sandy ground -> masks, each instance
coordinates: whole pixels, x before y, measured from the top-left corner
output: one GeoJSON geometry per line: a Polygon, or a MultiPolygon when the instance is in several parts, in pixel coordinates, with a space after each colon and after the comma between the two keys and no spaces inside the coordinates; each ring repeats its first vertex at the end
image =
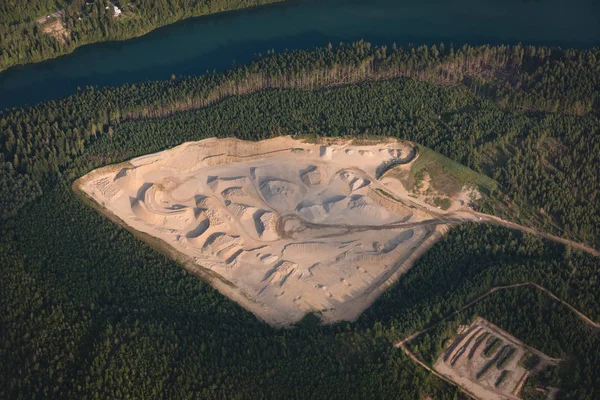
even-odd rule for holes
{"type": "Polygon", "coordinates": [[[556,365],[560,360],[550,358],[537,350],[527,346],[517,339],[482,318],[478,318],[470,327],[460,334],[447,350],[442,353],[434,366],[436,371],[466,389],[480,399],[491,400],[518,399],[518,394],[520,389],[530,373],[535,373],[548,365],[556,365]],[[527,352],[538,355],[541,361],[533,371],[528,371],[518,364],[527,352]],[[494,339],[498,339],[502,342],[493,353],[486,357],[484,351],[487,345],[494,339]],[[515,353],[506,365],[501,367],[498,364],[509,350],[515,353]],[[497,384],[499,378],[504,370],[508,377],[503,380],[501,384],[497,384]],[[492,364],[490,368],[485,369],[488,364],[492,364]]]}
{"type": "Polygon", "coordinates": [[[471,188],[464,188],[448,210],[444,211],[409,193],[399,180],[386,173],[391,168],[410,168],[419,155],[413,143],[391,139],[381,142],[374,142],[333,139],[312,144],[285,136],[259,142],[250,142],[233,139],[211,139],[183,144],[175,148],[95,170],[76,181],[73,188],[84,193],[92,206],[154,247],[183,264],[186,269],[211,283],[218,290],[273,326],[286,326],[298,321],[308,312],[318,312],[325,323],[355,319],[404,273],[410,269],[418,257],[439,240],[450,226],[468,221],[497,224],[540,236],[598,255],[593,249],[488,215],[475,212],[460,199],[474,196],[471,188]]]}
{"type": "Polygon", "coordinates": [[[296,322],[309,312],[318,311],[325,322],[356,319],[380,294],[410,268],[416,259],[440,238],[447,229],[447,224],[424,210],[400,201],[404,194],[383,185],[374,178],[389,163],[409,163],[415,153],[411,143],[392,140],[373,145],[353,145],[348,141],[324,145],[304,143],[286,136],[259,142],[247,142],[234,139],[212,139],[187,143],[169,150],[137,158],[116,166],[110,166],[93,171],[79,180],[76,185],[107,212],[131,229],[158,239],[187,257],[192,264],[218,278],[210,281],[217,289],[272,325],[283,326],[296,322]]]}
{"type": "Polygon", "coordinates": [[[52,14],[39,18],[36,22],[40,25],[43,32],[53,37],[60,42],[64,44],[68,40],[69,34],[64,24],[62,18],[64,13],[63,9],[52,14]]]}

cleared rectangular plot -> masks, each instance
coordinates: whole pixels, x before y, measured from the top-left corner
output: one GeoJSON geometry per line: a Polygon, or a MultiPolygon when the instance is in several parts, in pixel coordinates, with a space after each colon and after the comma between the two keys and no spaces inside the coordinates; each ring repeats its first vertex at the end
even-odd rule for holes
{"type": "Polygon", "coordinates": [[[482,318],[478,318],[464,333],[459,335],[449,347],[440,356],[434,366],[435,370],[482,399],[518,399],[518,393],[524,382],[530,374],[536,373],[546,366],[551,365],[556,365],[557,361],[534,349],[527,346],[517,339],[482,318]]]}

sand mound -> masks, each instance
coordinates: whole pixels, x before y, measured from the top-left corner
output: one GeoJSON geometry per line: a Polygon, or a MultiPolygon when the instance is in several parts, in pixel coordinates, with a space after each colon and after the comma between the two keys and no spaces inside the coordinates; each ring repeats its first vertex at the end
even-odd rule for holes
{"type": "Polygon", "coordinates": [[[295,263],[287,261],[280,261],[276,263],[273,269],[269,270],[265,275],[262,281],[270,285],[277,284],[280,288],[295,270],[297,266],[295,263]]]}
{"type": "Polygon", "coordinates": [[[276,222],[276,214],[262,209],[258,209],[252,216],[254,223],[254,227],[259,237],[263,238],[265,240],[273,240],[278,237],[275,226],[276,222]]]}
{"type": "Polygon", "coordinates": [[[231,187],[226,189],[221,192],[221,195],[226,198],[233,197],[243,197],[247,195],[244,190],[240,187],[235,186],[237,187],[231,187]]]}
{"type": "Polygon", "coordinates": [[[106,167],[92,172],[80,180],[82,190],[131,228],[160,239],[191,261],[185,266],[198,274],[205,274],[215,287],[270,323],[284,325],[298,321],[306,312],[319,311],[330,320],[355,318],[375,299],[373,295],[408,268],[404,263],[431,235],[430,221],[419,225],[425,214],[417,218],[409,208],[395,200],[375,177],[376,173],[408,152],[407,145],[392,141],[366,146],[355,146],[339,140],[326,145],[312,145],[285,137],[257,143],[212,139],[182,145],[170,150],[137,158],[121,166],[106,167]],[[410,226],[401,226],[410,219],[410,226]]]}
{"type": "Polygon", "coordinates": [[[240,219],[242,218],[246,218],[254,213],[255,209],[254,207],[245,204],[235,203],[230,203],[225,205],[227,206],[227,207],[230,211],[235,217],[240,219]]]}
{"type": "Polygon", "coordinates": [[[203,218],[200,222],[194,229],[190,231],[186,234],[186,238],[196,238],[198,237],[207,231],[210,226],[210,222],[208,218],[203,218]]]}
{"type": "Polygon", "coordinates": [[[294,209],[296,205],[300,202],[305,195],[306,191],[302,186],[293,183],[281,180],[268,180],[260,183],[260,191],[265,201],[273,208],[277,210],[285,210],[294,209]]]}
{"type": "Polygon", "coordinates": [[[301,171],[300,173],[302,181],[308,187],[321,185],[324,179],[322,171],[317,166],[311,165],[301,171]]]}
{"type": "Polygon", "coordinates": [[[100,192],[101,196],[109,200],[115,196],[119,195],[122,191],[120,187],[112,183],[108,177],[105,177],[94,182],[94,188],[100,192]]]}
{"type": "Polygon", "coordinates": [[[344,171],[339,173],[339,177],[342,181],[348,185],[349,192],[352,192],[366,186],[370,184],[370,180],[366,178],[360,177],[357,173],[350,171],[344,171]]]}

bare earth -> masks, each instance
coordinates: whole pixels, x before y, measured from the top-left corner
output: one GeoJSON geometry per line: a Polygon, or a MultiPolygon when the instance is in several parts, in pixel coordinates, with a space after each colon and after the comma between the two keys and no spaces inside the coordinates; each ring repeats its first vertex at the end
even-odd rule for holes
{"type": "Polygon", "coordinates": [[[188,143],[166,151],[137,158],[123,164],[101,168],[84,176],[76,184],[108,214],[129,228],[159,239],[186,257],[188,268],[208,279],[217,289],[272,325],[282,326],[297,322],[308,312],[319,311],[325,322],[355,319],[426,250],[447,231],[447,225],[424,210],[398,201],[399,195],[375,180],[376,173],[390,163],[399,164],[413,162],[416,154],[411,143],[391,140],[375,145],[354,146],[349,141],[323,145],[311,144],[285,137],[260,142],[247,142],[234,139],[211,139],[188,143]]]}
{"type": "Polygon", "coordinates": [[[596,250],[488,215],[475,212],[464,204],[463,197],[473,197],[473,188],[464,187],[446,212],[409,193],[399,180],[387,175],[389,168],[409,170],[418,156],[414,143],[390,139],[374,143],[332,139],[316,145],[285,136],[258,142],[214,138],[183,144],[175,148],[95,170],[76,181],[74,187],[91,199],[93,206],[140,238],[181,263],[191,272],[208,281],[219,291],[271,325],[286,326],[298,321],[309,312],[319,312],[324,323],[355,319],[368,307],[453,225],[467,221],[496,224],[533,234],[598,255],[596,250]]]}
{"type": "Polygon", "coordinates": [[[549,365],[555,365],[562,360],[552,359],[535,349],[529,347],[511,335],[482,318],[478,318],[475,322],[456,338],[449,348],[442,353],[434,366],[436,371],[465,389],[479,399],[491,400],[518,399],[518,393],[529,374],[537,372],[549,365]],[[540,360],[536,367],[528,372],[519,361],[528,353],[537,355],[540,360]],[[499,339],[499,343],[494,350],[485,355],[486,348],[499,339]],[[502,365],[502,360],[511,353],[510,360],[502,365]],[[500,380],[501,375],[506,377],[500,380]]]}
{"type": "Polygon", "coordinates": [[[65,11],[61,10],[49,15],[40,18],[36,21],[40,26],[43,32],[53,37],[60,42],[64,44],[67,42],[69,36],[69,32],[66,28],[62,18],[65,11]]]}

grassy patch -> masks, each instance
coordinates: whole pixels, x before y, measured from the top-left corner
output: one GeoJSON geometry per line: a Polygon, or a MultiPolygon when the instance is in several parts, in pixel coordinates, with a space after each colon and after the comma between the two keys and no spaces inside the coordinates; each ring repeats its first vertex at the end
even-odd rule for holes
{"type": "Polygon", "coordinates": [[[425,172],[429,174],[431,180],[430,184],[435,190],[444,195],[451,196],[458,194],[462,189],[464,185],[477,185],[482,192],[487,193],[498,188],[497,182],[486,176],[478,173],[465,166],[450,159],[418,143],[419,155],[412,166],[410,172],[398,177],[409,191],[419,188],[422,181],[423,181],[425,172]]]}
{"type": "Polygon", "coordinates": [[[502,341],[498,338],[496,337],[492,337],[488,340],[486,348],[484,349],[483,354],[485,357],[489,357],[493,355],[498,349],[502,343],[502,341]]]}
{"type": "Polygon", "coordinates": [[[528,352],[523,356],[519,362],[519,365],[529,371],[534,369],[539,364],[540,360],[539,356],[532,354],[528,352]]]}
{"type": "Polygon", "coordinates": [[[438,197],[435,197],[433,201],[433,204],[437,207],[441,208],[443,210],[447,210],[449,209],[451,205],[451,201],[450,199],[446,197],[442,198],[438,197]]]}
{"type": "Polygon", "coordinates": [[[388,192],[382,189],[378,188],[376,188],[377,191],[386,197],[387,197],[397,202],[401,202],[401,200],[395,197],[388,192]]]}
{"type": "Polygon", "coordinates": [[[495,387],[497,387],[501,386],[504,381],[510,376],[512,372],[507,370],[503,370],[495,383],[495,387]]]}
{"type": "Polygon", "coordinates": [[[507,349],[499,359],[497,365],[498,369],[504,369],[508,364],[514,357],[516,353],[516,349],[513,347],[508,347],[507,349]]]}
{"type": "MultiPolygon", "coordinates": [[[[497,352],[493,359],[490,360],[476,375],[477,379],[481,379],[491,370],[493,366],[498,364],[503,356],[506,352],[509,346],[505,346],[498,352],[497,352]]],[[[494,341],[494,346],[497,344],[501,344],[502,342],[499,338],[494,338],[498,341],[494,341]]],[[[495,350],[489,354],[494,354],[495,350]]]]}
{"type": "Polygon", "coordinates": [[[485,331],[487,332],[482,333],[476,340],[475,344],[472,346],[471,350],[468,355],[468,359],[472,359],[473,356],[476,350],[481,344],[489,335],[489,332],[485,331]]]}

